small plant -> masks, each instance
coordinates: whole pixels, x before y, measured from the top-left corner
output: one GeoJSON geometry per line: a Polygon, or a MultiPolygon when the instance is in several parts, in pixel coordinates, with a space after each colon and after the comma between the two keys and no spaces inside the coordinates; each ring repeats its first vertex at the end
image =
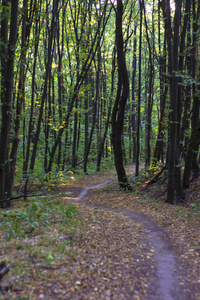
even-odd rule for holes
{"type": "Polygon", "coordinates": [[[77,215],[77,209],[74,204],[71,204],[66,207],[64,212],[67,218],[67,219],[71,220],[76,213],[77,215]]]}
{"type": "Polygon", "coordinates": [[[21,208],[6,212],[2,212],[1,227],[6,235],[6,237],[8,240],[14,237],[23,238],[30,234],[35,230],[43,225],[47,225],[54,219],[59,215],[59,220],[62,215],[62,221],[67,222],[71,221],[73,217],[77,212],[75,205],[71,204],[67,206],[62,204],[58,199],[47,202],[42,197],[41,200],[34,199],[30,201],[28,200],[25,205],[21,208]]]}
{"type": "Polygon", "coordinates": [[[198,200],[194,202],[189,205],[190,207],[191,208],[196,211],[199,212],[200,212],[200,199],[198,199],[198,200]]]}

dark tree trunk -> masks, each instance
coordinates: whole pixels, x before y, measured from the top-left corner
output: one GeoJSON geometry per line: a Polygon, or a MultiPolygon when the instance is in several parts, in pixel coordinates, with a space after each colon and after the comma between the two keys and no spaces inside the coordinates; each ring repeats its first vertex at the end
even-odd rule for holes
{"type": "Polygon", "coordinates": [[[22,23],[21,44],[21,53],[20,62],[21,62],[19,74],[18,94],[17,95],[16,117],[14,121],[15,127],[14,136],[11,153],[10,156],[10,169],[8,181],[9,182],[8,191],[8,198],[12,197],[12,188],[14,184],[14,179],[16,166],[17,158],[17,153],[19,141],[19,137],[20,121],[22,109],[22,105],[24,101],[24,97],[25,77],[25,67],[26,53],[25,49],[26,45],[26,40],[29,36],[26,36],[27,30],[26,31],[27,15],[27,0],[23,0],[23,18],[22,23]]]}
{"type": "MultiPolygon", "coordinates": [[[[150,164],[151,160],[151,150],[150,146],[151,132],[151,121],[153,102],[153,86],[154,74],[153,55],[153,49],[151,48],[155,46],[153,45],[154,46],[151,45],[149,36],[148,31],[148,27],[146,18],[146,14],[144,6],[144,0],[142,0],[142,4],[144,9],[144,16],[146,31],[146,36],[149,50],[148,71],[149,74],[148,75],[149,80],[148,87],[148,94],[147,113],[147,119],[146,146],[146,150],[145,165],[147,168],[150,164]]],[[[154,11],[153,9],[152,14],[153,16],[154,11]]],[[[152,29],[152,33],[154,36],[154,33],[152,29]]]]}
{"type": "Polygon", "coordinates": [[[72,155],[72,168],[75,169],[77,165],[77,159],[78,161],[77,152],[77,131],[78,119],[78,115],[77,111],[78,107],[78,99],[76,99],[75,104],[74,122],[74,124],[73,138],[72,155]]]}
{"type": "MultiPolygon", "coordinates": [[[[88,112],[89,108],[88,104],[89,100],[88,91],[86,91],[85,96],[84,106],[85,114],[85,140],[84,157],[84,163],[88,159],[88,153],[87,155],[88,151],[89,137],[89,114],[88,112]]],[[[84,173],[87,173],[87,163],[85,163],[84,164],[84,173]]],[[[88,84],[88,76],[87,74],[86,81],[86,87],[88,84]]]]}
{"type": "MultiPolygon", "coordinates": [[[[197,1],[193,0],[193,8],[192,6],[193,14],[193,40],[192,45],[193,43],[192,52],[192,76],[195,81],[196,73],[196,66],[198,62],[197,56],[199,51],[197,47],[199,47],[199,45],[197,41],[198,36],[197,36],[199,28],[200,7],[200,3],[198,3],[198,8],[196,13],[196,9],[195,11],[196,2],[197,1]]],[[[194,82],[192,86],[193,94],[193,100],[192,121],[191,123],[192,127],[192,131],[196,127],[199,120],[199,114],[200,100],[199,93],[200,89],[198,85],[194,82]]],[[[198,177],[200,174],[200,170],[198,162],[198,152],[199,146],[197,146],[194,150],[192,161],[192,173],[194,178],[198,177]]],[[[198,69],[198,76],[200,75],[200,71],[198,69]]]]}
{"type": "Polygon", "coordinates": [[[178,84],[178,79],[176,73],[178,70],[178,59],[179,37],[179,31],[181,16],[181,0],[176,0],[175,2],[176,6],[174,20],[174,29],[173,40],[172,37],[172,31],[170,9],[170,5],[169,0],[165,0],[167,1],[163,1],[163,9],[165,24],[165,30],[167,38],[168,50],[168,65],[170,88],[170,114],[169,119],[170,123],[169,130],[169,143],[168,148],[169,146],[168,157],[168,180],[167,197],[166,202],[174,205],[174,201],[175,185],[178,193],[179,191],[178,177],[175,176],[176,163],[177,159],[177,106],[178,84]]]}
{"type": "MultiPolygon", "coordinates": [[[[7,19],[8,17],[6,12],[4,16],[2,13],[1,35],[3,52],[1,64],[1,69],[2,74],[1,79],[1,93],[2,115],[1,125],[0,140],[0,199],[3,200],[7,198],[9,191],[7,190],[8,186],[6,182],[6,178],[9,174],[6,174],[6,169],[9,170],[8,164],[10,144],[10,128],[11,124],[12,104],[13,81],[14,71],[15,49],[16,44],[17,40],[18,24],[18,0],[11,0],[11,11],[10,20],[7,19]],[[9,40],[8,37],[8,24],[10,21],[10,29],[9,40]]],[[[7,1],[3,1],[2,5],[5,11],[8,5],[7,1]]],[[[11,205],[8,201],[7,203],[1,203],[1,207],[5,207],[11,205]]]]}
{"type": "MultiPolygon", "coordinates": [[[[188,131],[189,133],[190,121],[190,110],[192,97],[191,96],[192,88],[190,84],[188,83],[184,90],[183,106],[183,110],[182,125],[180,131],[180,153],[185,161],[186,151],[186,146],[189,142],[189,136],[184,132],[188,131]]],[[[189,76],[192,76],[191,71],[191,51],[190,47],[191,43],[191,29],[190,22],[188,22],[187,27],[187,45],[186,56],[185,61],[189,76]]]]}
{"type": "Polygon", "coordinates": [[[139,165],[140,147],[140,115],[141,97],[141,59],[142,41],[142,24],[143,8],[142,1],[140,1],[140,29],[139,48],[139,60],[138,65],[139,70],[138,89],[138,98],[137,117],[137,135],[136,160],[136,168],[135,175],[138,176],[139,174],[139,165]]]}
{"type": "Polygon", "coordinates": [[[160,88],[160,111],[159,109],[160,114],[158,128],[158,134],[156,142],[155,151],[154,149],[153,163],[156,163],[155,164],[161,160],[164,162],[163,146],[164,134],[164,128],[165,110],[166,98],[168,91],[168,87],[166,83],[166,54],[165,56],[166,50],[166,36],[164,39],[164,43],[163,54],[161,54],[161,50],[160,31],[160,0],[159,1],[159,12],[158,16],[159,24],[158,23],[159,29],[159,68],[160,88]]]}
{"type": "Polygon", "coordinates": [[[37,23],[36,21],[35,34],[36,39],[37,37],[37,42],[35,43],[34,56],[33,69],[31,87],[32,90],[31,95],[31,107],[29,123],[28,129],[27,140],[26,150],[24,163],[23,164],[23,174],[26,184],[25,182],[24,191],[24,195],[28,194],[27,193],[28,176],[27,171],[28,171],[28,167],[30,152],[31,137],[33,128],[34,119],[33,114],[34,116],[34,105],[35,87],[36,67],[38,55],[39,37],[38,39],[39,35],[40,29],[38,24],[40,24],[40,18],[37,23]]]}
{"type": "Polygon", "coordinates": [[[137,58],[136,54],[137,46],[137,41],[136,36],[137,26],[135,22],[134,27],[134,33],[135,39],[134,37],[133,54],[132,71],[132,89],[131,93],[132,103],[132,116],[131,120],[132,126],[133,147],[133,163],[137,162],[136,161],[136,113],[135,88],[136,69],[136,62],[137,58]]]}
{"type": "MultiPolygon", "coordinates": [[[[52,76],[49,77],[48,92],[48,103],[46,103],[45,110],[46,110],[45,115],[45,145],[44,162],[44,169],[45,173],[47,171],[48,155],[49,142],[50,128],[50,124],[51,112],[52,102],[51,87],[53,90],[54,84],[54,77],[52,76]]],[[[53,94],[53,99],[54,97],[54,92],[53,94]]]]}
{"type": "MultiPolygon", "coordinates": [[[[183,100],[183,86],[181,85],[182,81],[180,77],[179,79],[178,89],[177,102],[177,138],[176,157],[175,178],[175,186],[176,192],[177,202],[181,202],[185,199],[183,188],[181,174],[181,169],[180,152],[181,148],[180,141],[181,136],[180,135],[180,129],[181,119],[183,100]]],[[[181,32],[179,58],[179,71],[180,73],[183,69],[183,58],[184,60],[183,54],[185,50],[185,40],[187,25],[187,21],[188,21],[191,2],[190,0],[187,0],[186,3],[184,19],[182,30],[181,32]]]]}
{"type": "MultiPolygon", "coordinates": [[[[58,94],[59,112],[59,118],[60,126],[63,126],[62,122],[63,120],[64,100],[64,96],[63,98],[64,93],[63,86],[63,71],[62,62],[64,43],[64,39],[63,37],[60,43],[60,38],[59,19],[59,14],[57,13],[58,16],[57,17],[58,20],[57,25],[58,26],[57,31],[57,45],[59,62],[58,63],[58,94]],[[61,46],[61,50],[60,48],[61,46]]],[[[62,143],[61,138],[59,142],[58,152],[57,165],[57,169],[60,170],[61,165],[62,151],[62,143]]]]}
{"type": "Polygon", "coordinates": [[[125,108],[129,93],[129,86],[128,73],[126,68],[125,55],[123,48],[122,22],[123,9],[122,0],[117,0],[116,25],[116,40],[117,50],[118,72],[118,90],[114,106],[112,113],[112,140],[114,152],[115,165],[118,177],[120,187],[127,189],[131,189],[131,187],[126,176],[126,174],[123,163],[122,140],[122,132],[124,120],[125,108]]]}
{"type": "Polygon", "coordinates": [[[194,150],[199,146],[200,142],[200,120],[197,125],[193,131],[192,131],[190,140],[186,156],[184,172],[183,177],[183,187],[186,188],[189,186],[190,179],[191,173],[192,160],[193,158],[194,150]]]}

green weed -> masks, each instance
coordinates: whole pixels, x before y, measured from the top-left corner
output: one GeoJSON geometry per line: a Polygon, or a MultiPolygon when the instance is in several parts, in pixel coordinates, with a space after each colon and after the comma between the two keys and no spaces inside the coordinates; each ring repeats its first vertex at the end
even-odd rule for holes
{"type": "Polygon", "coordinates": [[[190,208],[196,212],[200,212],[200,199],[197,200],[189,205],[190,208]]]}
{"type": "Polygon", "coordinates": [[[75,205],[71,204],[67,206],[63,204],[57,199],[46,202],[44,198],[40,198],[40,200],[36,199],[27,200],[25,204],[22,208],[14,209],[5,213],[5,211],[0,211],[1,222],[0,225],[6,236],[6,239],[9,240],[12,238],[23,238],[28,236],[34,231],[42,226],[46,226],[52,222],[59,214],[59,220],[65,224],[71,222],[74,215],[78,212],[75,205]]]}

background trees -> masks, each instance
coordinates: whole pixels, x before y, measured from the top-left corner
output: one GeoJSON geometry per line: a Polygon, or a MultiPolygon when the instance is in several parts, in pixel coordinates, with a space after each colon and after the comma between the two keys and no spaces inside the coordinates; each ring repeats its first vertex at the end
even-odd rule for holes
{"type": "MultiPolygon", "coordinates": [[[[99,0],[87,1],[70,0],[66,2],[61,0],[47,1],[36,0],[10,1],[1,0],[1,99],[0,174],[0,198],[5,200],[11,198],[14,179],[24,183],[26,195],[26,183],[35,178],[46,180],[52,174],[61,174],[73,170],[89,172],[93,169],[100,170],[101,163],[113,163],[113,154],[118,166],[124,162],[136,162],[136,175],[139,175],[139,163],[144,161],[147,167],[151,162],[166,164],[168,172],[168,190],[167,201],[173,203],[184,199],[183,187],[188,186],[191,172],[195,177],[199,175],[198,149],[199,107],[199,1],[152,1],[103,1],[99,0]],[[180,171],[185,164],[184,180],[180,171]]],[[[126,176],[121,166],[117,171],[120,184],[126,176]]]]}

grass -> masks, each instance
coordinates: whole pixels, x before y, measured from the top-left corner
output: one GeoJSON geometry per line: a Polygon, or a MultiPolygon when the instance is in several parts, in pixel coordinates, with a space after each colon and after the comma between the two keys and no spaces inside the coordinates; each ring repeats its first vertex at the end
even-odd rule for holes
{"type": "Polygon", "coordinates": [[[0,210],[0,242],[1,246],[0,253],[0,261],[5,259],[10,268],[8,280],[5,280],[6,284],[5,291],[8,289],[10,291],[5,293],[5,298],[4,297],[4,287],[1,288],[0,299],[16,299],[12,297],[12,286],[18,287],[14,294],[19,293],[18,299],[37,299],[31,294],[34,294],[35,281],[39,281],[46,276],[49,281],[49,274],[45,275],[46,270],[53,270],[64,264],[68,260],[77,260],[77,252],[73,248],[73,243],[72,238],[76,232],[78,232],[82,226],[80,222],[76,220],[76,215],[79,213],[74,204],[64,204],[60,201],[60,197],[48,197],[40,197],[29,200],[25,203],[19,201],[10,211],[0,210]],[[19,295],[25,286],[29,286],[29,296],[19,295]]]}

